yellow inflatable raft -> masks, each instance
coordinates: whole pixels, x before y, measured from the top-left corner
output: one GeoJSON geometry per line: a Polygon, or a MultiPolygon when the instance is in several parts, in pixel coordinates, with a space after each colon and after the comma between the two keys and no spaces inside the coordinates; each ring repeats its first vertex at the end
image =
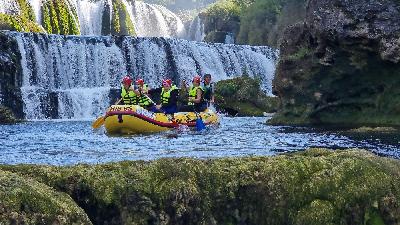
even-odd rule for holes
{"type": "Polygon", "coordinates": [[[136,105],[113,105],[108,108],[104,121],[104,125],[108,134],[128,134],[149,133],[160,132],[174,129],[182,125],[190,127],[195,127],[199,115],[206,126],[219,123],[219,118],[216,113],[208,109],[204,112],[198,113],[198,115],[193,112],[179,112],[172,115],[167,115],[163,113],[154,113],[136,105]]]}

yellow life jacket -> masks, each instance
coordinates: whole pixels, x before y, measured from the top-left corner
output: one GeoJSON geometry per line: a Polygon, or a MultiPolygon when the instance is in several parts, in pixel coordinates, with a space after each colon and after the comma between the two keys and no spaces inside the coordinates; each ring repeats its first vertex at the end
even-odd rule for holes
{"type": "Polygon", "coordinates": [[[172,91],[177,89],[178,88],[174,85],[167,91],[165,91],[163,87],[161,93],[161,103],[164,104],[168,104],[171,96],[171,93],[172,91]]]}
{"type": "Polygon", "coordinates": [[[130,90],[128,93],[122,85],[121,93],[121,97],[123,101],[124,104],[127,105],[136,105],[138,104],[137,95],[134,93],[135,92],[130,90]]]}
{"type": "MultiPolygon", "coordinates": [[[[189,92],[189,98],[195,98],[196,100],[197,94],[197,90],[200,89],[204,94],[204,89],[200,86],[194,87],[196,86],[191,86],[189,92]]],[[[194,102],[190,102],[189,100],[188,105],[194,105],[196,104],[194,102]]],[[[201,103],[196,103],[197,104],[201,104],[203,101],[203,94],[200,102],[201,103]]]]}
{"type": "MultiPolygon", "coordinates": [[[[144,106],[148,106],[152,104],[152,100],[144,94],[140,94],[142,95],[138,96],[138,101],[139,105],[143,107],[144,106]]],[[[142,90],[143,92],[147,92],[148,90],[148,85],[146,84],[144,84],[142,90]]]]}

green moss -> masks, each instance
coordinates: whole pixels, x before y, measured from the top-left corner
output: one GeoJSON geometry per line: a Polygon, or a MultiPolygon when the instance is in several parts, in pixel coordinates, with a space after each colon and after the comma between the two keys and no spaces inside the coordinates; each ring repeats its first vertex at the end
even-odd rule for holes
{"type": "MultiPolygon", "coordinates": [[[[400,65],[382,60],[379,55],[364,49],[360,46],[349,47],[345,46],[337,46],[328,49],[325,57],[317,60],[317,52],[310,54],[299,54],[286,51],[282,58],[286,59],[292,57],[293,61],[281,60],[277,69],[278,76],[274,82],[275,89],[281,101],[281,107],[272,122],[282,124],[291,124],[295,121],[306,124],[339,124],[377,126],[393,126],[400,125],[399,111],[400,107],[400,92],[397,87],[400,83],[400,65]]],[[[296,45],[293,49],[299,49],[296,45]]]]}
{"type": "Polygon", "coordinates": [[[9,15],[0,13],[0,29],[3,30],[10,30],[22,32],[44,32],[43,28],[42,28],[36,23],[26,19],[25,17],[9,15]]]}
{"type": "Polygon", "coordinates": [[[70,195],[86,212],[94,223],[143,224],[153,223],[166,224],[300,224],[379,224],[392,224],[400,219],[400,161],[375,156],[365,151],[332,151],[321,149],[311,149],[303,152],[272,157],[228,158],[211,160],[179,159],[162,159],[151,162],[124,162],[93,166],[81,165],[70,167],[59,167],[26,165],[12,166],[1,166],[2,170],[6,170],[23,177],[32,177],[38,181],[70,195]]]}
{"type": "Polygon", "coordinates": [[[294,60],[299,60],[311,54],[312,54],[313,51],[312,50],[305,47],[300,47],[298,50],[298,51],[291,55],[285,57],[287,58],[284,59],[289,60],[291,60],[296,61],[294,60]]]}
{"type": "Polygon", "coordinates": [[[3,224],[91,224],[88,218],[81,208],[79,208],[69,196],[64,193],[57,192],[47,186],[32,179],[21,177],[13,173],[0,171],[0,223],[3,224]]]}
{"type": "Polygon", "coordinates": [[[50,0],[43,3],[42,8],[42,23],[44,27],[48,33],[59,34],[71,34],[75,35],[80,34],[79,26],[77,17],[76,13],[72,12],[68,5],[69,3],[63,0],[50,0]]]}
{"type": "Polygon", "coordinates": [[[0,106],[0,124],[11,124],[16,123],[21,121],[17,120],[10,109],[2,106],[0,106]]]}
{"type": "Polygon", "coordinates": [[[272,112],[276,111],[278,104],[278,99],[274,97],[267,96],[261,91],[259,83],[256,79],[251,78],[247,76],[243,76],[232,79],[221,81],[216,84],[215,89],[215,99],[217,108],[228,113],[233,115],[246,116],[262,116],[264,112],[272,112]]]}
{"type": "Polygon", "coordinates": [[[136,35],[134,25],[130,18],[129,14],[124,4],[123,4],[121,0],[113,0],[113,10],[112,15],[113,15],[111,23],[111,34],[116,35],[136,35]]]}
{"type": "Polygon", "coordinates": [[[25,0],[17,0],[18,3],[20,7],[21,12],[19,16],[31,21],[36,21],[35,15],[32,8],[29,3],[25,0]]]}

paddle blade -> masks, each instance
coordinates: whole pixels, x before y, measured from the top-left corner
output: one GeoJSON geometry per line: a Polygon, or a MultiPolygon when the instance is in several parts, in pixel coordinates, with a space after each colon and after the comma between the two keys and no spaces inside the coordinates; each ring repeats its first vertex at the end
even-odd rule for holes
{"type": "Polygon", "coordinates": [[[92,127],[95,129],[97,129],[101,127],[104,123],[104,117],[102,116],[98,118],[93,122],[92,127]]]}
{"type": "Polygon", "coordinates": [[[196,130],[199,131],[200,131],[206,128],[206,127],[202,119],[201,118],[197,118],[196,121],[196,130]]]}

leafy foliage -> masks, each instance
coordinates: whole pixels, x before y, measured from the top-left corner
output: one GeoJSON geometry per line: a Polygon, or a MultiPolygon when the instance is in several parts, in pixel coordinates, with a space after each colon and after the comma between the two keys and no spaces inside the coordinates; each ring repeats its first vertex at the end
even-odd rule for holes
{"type": "Polygon", "coordinates": [[[220,0],[220,1],[212,5],[203,12],[204,16],[206,19],[206,28],[210,20],[213,24],[222,22],[229,23],[226,21],[240,21],[240,28],[228,27],[214,26],[215,29],[206,30],[206,33],[211,32],[220,32],[233,33],[237,34],[236,41],[241,44],[263,45],[278,46],[278,41],[286,27],[295,23],[303,19],[305,14],[305,0],[226,0],[220,0]],[[208,16],[213,19],[207,20],[208,16]]]}

